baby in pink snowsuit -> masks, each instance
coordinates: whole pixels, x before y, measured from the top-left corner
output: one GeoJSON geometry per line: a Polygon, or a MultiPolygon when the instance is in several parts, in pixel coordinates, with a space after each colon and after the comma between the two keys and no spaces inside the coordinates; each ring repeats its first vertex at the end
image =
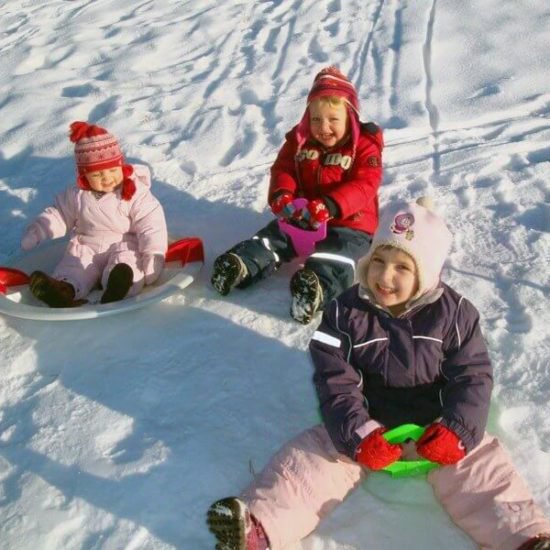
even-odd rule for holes
{"type": "Polygon", "coordinates": [[[70,140],[75,143],[75,157],[78,174],[76,185],[68,188],[56,197],[55,205],[47,208],[28,226],[20,243],[24,250],[29,250],[45,240],[58,238],[70,233],[71,237],[63,257],[51,277],[40,271],[31,273],[30,288],[36,297],[51,307],[73,307],[83,304],[88,293],[100,284],[104,290],[100,302],[107,303],[138,294],[145,284],[154,284],[163,269],[168,237],[163,207],[151,193],[151,176],[147,166],[126,164],[117,139],[103,128],[83,122],[73,122],[70,127],[70,140]]]}
{"type": "MultiPolygon", "coordinates": [[[[302,432],[283,446],[240,497],[228,497],[211,504],[206,520],[221,550],[276,550],[290,547],[316,529],[323,518],[372,473],[402,458],[418,455],[440,465],[425,478],[451,519],[483,549],[510,550],[550,550],[550,524],[497,439],[485,432],[492,387],[492,369],[475,306],[439,279],[453,237],[443,220],[429,209],[427,200],[422,203],[396,203],[383,211],[370,249],[357,266],[358,283],[337,296],[324,311],[322,322],[311,338],[310,351],[315,369],[314,379],[324,423],[302,432]],[[387,442],[383,434],[389,429],[410,422],[427,428],[413,448],[387,442]]],[[[363,548],[381,548],[375,541],[366,540],[363,548]]]]}

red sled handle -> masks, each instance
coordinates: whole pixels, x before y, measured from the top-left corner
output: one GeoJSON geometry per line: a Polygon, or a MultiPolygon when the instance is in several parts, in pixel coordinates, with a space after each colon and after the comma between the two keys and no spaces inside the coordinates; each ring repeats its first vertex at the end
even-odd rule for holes
{"type": "Polygon", "coordinates": [[[10,287],[23,285],[28,284],[30,279],[28,275],[22,271],[14,268],[4,267],[0,267],[0,293],[5,294],[10,287]]]}
{"type": "Polygon", "coordinates": [[[186,237],[169,244],[168,249],[165,255],[165,261],[168,262],[180,261],[182,266],[191,262],[204,262],[204,250],[202,240],[197,237],[186,237]]]}

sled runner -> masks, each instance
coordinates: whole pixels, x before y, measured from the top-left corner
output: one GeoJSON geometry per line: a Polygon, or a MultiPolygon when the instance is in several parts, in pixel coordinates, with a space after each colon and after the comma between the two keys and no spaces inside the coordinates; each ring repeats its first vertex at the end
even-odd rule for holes
{"type": "MultiPolygon", "coordinates": [[[[278,220],[279,228],[290,237],[291,240],[298,256],[308,256],[314,252],[316,242],[323,240],[327,234],[327,226],[326,222],[321,224],[317,229],[309,229],[303,228],[293,223],[281,219],[278,220]]],[[[303,198],[294,199],[293,204],[297,211],[305,207],[309,201],[303,198]]]]}
{"type": "Polygon", "coordinates": [[[66,239],[51,241],[19,258],[9,267],[0,267],[0,314],[26,319],[56,321],[87,319],[116,314],[144,307],[168,297],[190,285],[198,274],[204,262],[203,242],[197,237],[189,237],[172,242],[169,246],[165,257],[166,263],[161,276],[153,285],[146,286],[139,295],[111,303],[103,304],[99,303],[101,292],[95,291],[88,296],[88,303],[79,307],[69,308],[50,308],[35,298],[28,287],[29,274],[36,269],[51,272],[59,260],[66,246],[66,239]]]}

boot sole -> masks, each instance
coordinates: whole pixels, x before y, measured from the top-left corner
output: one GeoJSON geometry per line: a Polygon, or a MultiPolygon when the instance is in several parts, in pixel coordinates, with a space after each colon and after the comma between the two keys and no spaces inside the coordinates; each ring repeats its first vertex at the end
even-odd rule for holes
{"type": "Polygon", "coordinates": [[[302,324],[308,324],[319,309],[319,290],[320,283],[317,277],[313,272],[306,274],[300,272],[291,279],[290,288],[292,299],[290,314],[294,319],[302,324]]]}
{"type": "Polygon", "coordinates": [[[220,500],[211,505],[207,513],[207,524],[211,532],[215,535],[217,540],[216,550],[246,550],[246,520],[244,503],[237,499],[232,497],[220,500]]]}
{"type": "Polygon", "coordinates": [[[211,284],[218,293],[224,296],[228,294],[238,283],[241,270],[241,267],[237,258],[233,258],[228,254],[222,256],[215,260],[213,268],[213,274],[211,278],[211,284]]]}

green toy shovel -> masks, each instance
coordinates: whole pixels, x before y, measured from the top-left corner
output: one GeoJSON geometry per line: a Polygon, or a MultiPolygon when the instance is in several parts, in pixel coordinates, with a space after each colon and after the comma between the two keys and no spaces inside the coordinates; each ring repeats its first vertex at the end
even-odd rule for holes
{"type": "MultiPolygon", "coordinates": [[[[398,478],[418,475],[426,473],[433,469],[438,467],[438,464],[425,459],[420,458],[415,460],[399,460],[382,469],[393,477],[398,478]]],[[[389,442],[395,444],[403,443],[410,439],[418,441],[426,429],[415,424],[403,424],[383,434],[383,437],[389,442]]]]}

